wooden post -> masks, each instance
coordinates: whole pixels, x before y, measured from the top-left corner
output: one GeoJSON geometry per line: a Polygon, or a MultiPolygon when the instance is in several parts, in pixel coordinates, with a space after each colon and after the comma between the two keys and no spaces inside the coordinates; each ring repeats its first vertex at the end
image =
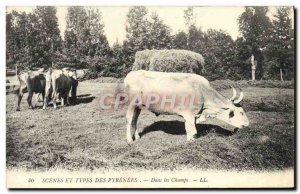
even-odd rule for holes
{"type": "Polygon", "coordinates": [[[252,67],[251,65],[252,73],[252,80],[255,80],[255,73],[256,69],[257,61],[254,60],[254,56],[252,53],[251,58],[251,63],[252,67]]]}
{"type": "Polygon", "coordinates": [[[18,81],[18,66],[19,65],[15,64],[15,68],[16,78],[18,81]]]}
{"type": "Polygon", "coordinates": [[[281,81],[285,81],[283,79],[282,69],[280,67],[280,75],[281,81]]]}

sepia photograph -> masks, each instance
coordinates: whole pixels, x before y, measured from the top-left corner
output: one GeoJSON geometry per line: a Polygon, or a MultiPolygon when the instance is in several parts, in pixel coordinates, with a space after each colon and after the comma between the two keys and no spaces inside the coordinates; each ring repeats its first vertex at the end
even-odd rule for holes
{"type": "Polygon", "coordinates": [[[62,188],[135,189],[222,188],[226,189],[241,188],[295,188],[295,107],[295,8],[290,6],[118,6],[6,6],[6,186],[11,189],[22,188],[62,188]]]}

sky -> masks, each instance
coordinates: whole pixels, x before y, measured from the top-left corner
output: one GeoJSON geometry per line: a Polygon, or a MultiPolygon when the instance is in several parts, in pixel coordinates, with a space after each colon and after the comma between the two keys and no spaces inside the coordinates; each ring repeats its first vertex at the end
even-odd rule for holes
{"type": "MultiPolygon", "coordinates": [[[[211,6],[209,7],[194,7],[194,13],[196,16],[196,26],[201,28],[205,31],[209,29],[223,30],[227,32],[234,40],[240,35],[238,31],[238,24],[237,20],[238,18],[244,10],[244,7],[219,7],[211,6]]],[[[104,30],[106,36],[111,46],[118,40],[121,43],[126,37],[125,24],[126,26],[126,14],[128,13],[129,7],[124,6],[122,7],[112,7],[107,6],[105,7],[93,7],[98,10],[102,12],[102,17],[104,25],[105,25],[104,30]]],[[[188,7],[167,7],[161,6],[157,7],[153,7],[149,6],[151,7],[147,7],[149,16],[152,12],[156,12],[164,22],[165,24],[169,26],[171,30],[171,34],[174,34],[181,30],[186,30],[184,19],[184,10],[188,7]]],[[[67,7],[61,6],[57,6],[57,14],[59,26],[62,38],[66,27],[66,23],[65,19],[67,14],[67,7]]],[[[7,12],[11,12],[12,10],[30,12],[36,7],[7,7],[7,12]]],[[[269,11],[267,15],[272,19],[274,14],[276,13],[276,7],[269,7],[269,11]]],[[[290,17],[293,17],[292,11],[291,13],[290,17]]]]}

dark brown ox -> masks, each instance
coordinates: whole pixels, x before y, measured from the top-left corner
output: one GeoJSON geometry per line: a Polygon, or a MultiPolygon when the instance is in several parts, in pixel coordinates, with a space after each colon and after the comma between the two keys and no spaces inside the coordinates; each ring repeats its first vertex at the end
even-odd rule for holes
{"type": "Polygon", "coordinates": [[[85,71],[85,74],[82,74],[82,72],[78,72],[78,70],[66,67],[67,68],[63,68],[62,70],[66,76],[67,74],[71,79],[72,83],[71,81],[71,91],[70,96],[71,94],[70,102],[74,104],[76,104],[77,96],[77,89],[79,82],[78,80],[83,78],[82,75],[83,77],[86,73],[85,71]]]}
{"type": "Polygon", "coordinates": [[[76,99],[76,90],[78,83],[76,79],[76,75],[73,71],[67,70],[69,69],[65,68],[61,70],[57,69],[49,69],[47,73],[46,74],[46,84],[45,91],[46,97],[44,100],[44,104],[43,109],[45,109],[47,105],[48,100],[48,96],[50,93],[52,88],[52,91],[53,89],[52,96],[53,105],[55,109],[57,108],[56,104],[56,100],[60,98],[61,100],[61,105],[64,106],[66,100],[66,105],[70,105],[69,98],[69,94],[72,88],[72,97],[76,99]]]}
{"type": "Polygon", "coordinates": [[[32,103],[32,98],[34,93],[39,94],[41,93],[44,100],[45,94],[45,87],[46,81],[45,76],[43,73],[43,69],[42,69],[38,71],[32,71],[30,70],[26,71],[22,71],[16,75],[19,81],[20,87],[18,91],[17,92],[18,101],[17,106],[17,111],[20,111],[20,103],[24,94],[24,93],[28,92],[28,96],[27,101],[30,108],[33,108],[32,103]]]}

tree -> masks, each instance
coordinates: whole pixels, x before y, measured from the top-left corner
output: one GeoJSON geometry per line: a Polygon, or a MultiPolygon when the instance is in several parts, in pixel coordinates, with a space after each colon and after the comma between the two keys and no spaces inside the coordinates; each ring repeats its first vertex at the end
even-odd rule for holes
{"type": "Polygon", "coordinates": [[[188,7],[185,11],[184,9],[184,14],[185,24],[188,29],[189,27],[195,25],[195,23],[196,15],[194,14],[193,7],[188,7]]]}
{"type": "Polygon", "coordinates": [[[44,65],[50,66],[52,62],[55,57],[53,56],[56,51],[58,51],[61,46],[61,41],[60,32],[58,28],[58,23],[56,15],[56,8],[49,6],[39,6],[31,12],[27,14],[24,12],[19,13],[14,10],[11,14],[7,14],[8,23],[7,24],[7,53],[8,65],[14,65],[23,66],[24,68],[41,67],[44,65]]]}
{"type": "Polygon", "coordinates": [[[188,41],[188,36],[184,31],[180,31],[180,32],[174,35],[173,40],[173,48],[180,49],[187,49],[188,41]]]}
{"type": "Polygon", "coordinates": [[[104,68],[106,59],[111,55],[111,51],[106,37],[104,34],[104,25],[102,21],[102,16],[101,12],[97,9],[80,7],[76,6],[77,7],[69,7],[66,20],[67,22],[67,27],[65,33],[65,43],[64,56],[62,62],[65,66],[87,67],[91,67],[95,71],[102,71],[104,68]]]}
{"type": "Polygon", "coordinates": [[[170,33],[170,28],[166,25],[165,25],[156,12],[153,12],[151,16],[151,20],[148,22],[146,22],[146,25],[149,32],[149,34],[147,38],[147,48],[150,49],[167,49],[171,48],[172,39],[170,33]]]}
{"type": "Polygon", "coordinates": [[[229,34],[221,30],[215,30],[209,29],[205,36],[206,41],[205,42],[206,48],[203,52],[204,57],[206,62],[205,66],[207,77],[210,79],[236,79],[238,78],[237,74],[238,70],[237,71],[236,55],[234,46],[234,42],[229,34]]]}
{"type": "Polygon", "coordinates": [[[261,7],[245,7],[245,10],[238,19],[239,25],[239,30],[247,46],[247,48],[250,52],[248,53],[251,53],[249,57],[250,57],[252,53],[254,55],[256,60],[257,60],[257,70],[258,78],[262,78],[263,74],[263,56],[261,50],[266,47],[267,43],[268,43],[268,39],[270,36],[271,23],[269,18],[266,15],[268,11],[268,9],[269,8],[260,6],[261,7]]]}
{"type": "Polygon", "coordinates": [[[14,51],[16,50],[15,39],[15,35],[13,23],[13,17],[12,13],[6,13],[6,64],[12,68],[13,68],[12,65],[14,65],[15,59],[15,53],[14,51]]]}
{"type": "Polygon", "coordinates": [[[203,45],[204,39],[203,41],[204,34],[201,29],[196,27],[195,22],[196,24],[196,16],[194,13],[193,7],[189,7],[185,10],[184,11],[184,16],[185,24],[187,28],[188,33],[187,34],[187,49],[200,53],[202,50],[203,52],[203,45]]]}
{"type": "Polygon", "coordinates": [[[250,60],[249,56],[251,56],[251,51],[249,48],[249,47],[245,41],[242,37],[238,37],[234,44],[234,48],[236,56],[236,65],[237,63],[236,70],[237,70],[236,73],[240,78],[241,79],[251,79],[251,69],[250,60]]]}
{"type": "Polygon", "coordinates": [[[83,39],[84,32],[85,30],[85,26],[87,22],[87,15],[83,7],[79,6],[75,6],[73,7],[69,7],[68,10],[66,18],[66,29],[64,35],[64,55],[65,55],[64,59],[64,63],[68,63],[68,65],[80,66],[83,64],[80,64],[80,60],[83,56],[81,54],[82,46],[83,48],[85,47],[83,39]]]}
{"type": "Polygon", "coordinates": [[[101,12],[97,9],[96,10],[92,8],[86,8],[87,15],[87,19],[85,35],[86,40],[84,41],[88,44],[84,44],[88,47],[85,50],[87,55],[92,56],[92,57],[96,55],[105,56],[110,54],[110,48],[106,37],[104,34],[104,25],[102,21],[102,16],[101,12]]]}
{"type": "Polygon", "coordinates": [[[291,20],[289,17],[290,7],[279,7],[274,17],[273,23],[272,34],[270,38],[270,42],[266,48],[265,54],[266,58],[266,62],[268,69],[268,75],[265,76],[268,78],[275,78],[283,80],[284,79],[291,79],[294,74],[294,43],[293,30],[291,24],[291,20]]]}
{"type": "Polygon", "coordinates": [[[130,68],[127,68],[129,64],[127,64],[128,60],[129,62],[128,55],[126,55],[124,51],[124,47],[118,42],[118,39],[113,45],[112,49],[113,57],[114,60],[112,65],[111,66],[110,71],[113,72],[113,76],[116,77],[121,77],[126,75],[130,70],[130,68]]]}
{"type": "Polygon", "coordinates": [[[136,6],[130,8],[128,14],[127,14],[126,35],[127,40],[126,41],[126,46],[128,50],[130,50],[132,56],[137,51],[146,49],[147,47],[147,36],[149,35],[149,31],[147,29],[148,22],[146,18],[146,16],[148,12],[146,7],[142,6],[136,6]]]}
{"type": "Polygon", "coordinates": [[[188,50],[190,50],[198,53],[203,54],[203,53],[207,47],[205,44],[205,33],[200,29],[202,28],[198,28],[194,25],[191,25],[188,30],[188,34],[187,45],[188,50]]]}
{"type": "Polygon", "coordinates": [[[7,37],[6,41],[7,47],[7,65],[9,65],[12,67],[15,65],[26,67],[28,67],[31,61],[28,61],[28,57],[29,49],[27,44],[28,36],[32,34],[27,32],[27,28],[29,23],[27,16],[28,15],[24,12],[19,13],[15,11],[14,10],[11,14],[7,14],[8,21],[6,30],[7,32],[7,37]]]}
{"type": "Polygon", "coordinates": [[[34,59],[38,61],[37,67],[45,64],[49,66],[54,64],[56,58],[55,54],[58,50],[60,52],[62,48],[62,40],[60,35],[60,31],[58,27],[58,19],[56,15],[57,9],[52,6],[39,6],[32,12],[34,13],[27,16],[31,19],[28,20],[31,21],[30,30],[34,34],[31,40],[28,41],[28,45],[30,45],[34,53],[31,54],[35,55],[39,52],[39,59],[34,59]]]}

